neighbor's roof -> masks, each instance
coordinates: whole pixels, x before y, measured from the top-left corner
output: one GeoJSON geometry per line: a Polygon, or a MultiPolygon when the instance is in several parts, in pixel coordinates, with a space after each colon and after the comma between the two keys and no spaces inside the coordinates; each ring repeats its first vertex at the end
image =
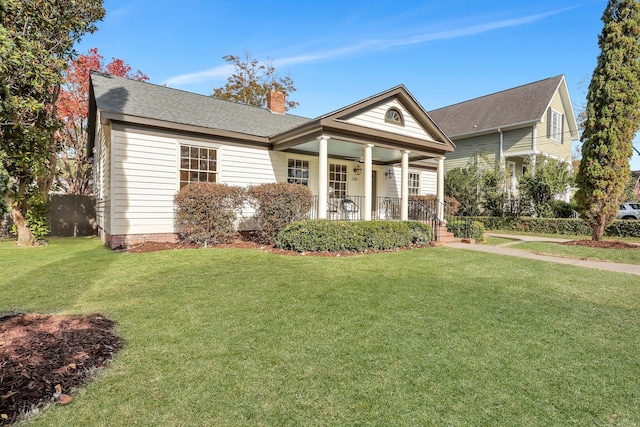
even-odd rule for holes
{"type": "Polygon", "coordinates": [[[309,119],[289,114],[281,115],[272,113],[266,109],[249,106],[189,92],[101,73],[91,72],[91,81],[96,107],[100,110],[136,117],[151,119],[210,129],[216,129],[262,137],[267,137],[300,125],[309,121],[309,119]]]}
{"type": "Polygon", "coordinates": [[[460,135],[473,134],[510,126],[541,121],[544,116],[552,98],[564,79],[564,75],[560,75],[481,97],[431,111],[428,113],[434,120],[449,136],[454,138],[460,135]]]}

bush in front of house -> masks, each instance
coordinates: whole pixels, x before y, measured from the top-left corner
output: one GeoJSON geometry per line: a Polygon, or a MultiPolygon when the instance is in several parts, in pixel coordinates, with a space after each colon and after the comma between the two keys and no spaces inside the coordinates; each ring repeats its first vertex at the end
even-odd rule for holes
{"type": "MultiPolygon", "coordinates": [[[[498,230],[547,234],[559,234],[591,236],[592,231],[581,218],[542,218],[520,217],[516,218],[512,217],[474,217],[475,219],[480,220],[484,223],[486,228],[490,230],[498,230]]],[[[632,220],[614,220],[612,224],[605,229],[605,236],[628,237],[640,237],[640,221],[632,220]]]]}
{"type": "Polygon", "coordinates": [[[456,238],[471,238],[480,243],[484,241],[485,224],[479,221],[468,219],[453,219],[447,223],[447,230],[453,233],[456,238]]]}
{"type": "Polygon", "coordinates": [[[409,229],[412,237],[412,244],[419,246],[424,246],[429,244],[431,240],[432,236],[432,228],[427,224],[422,222],[416,221],[406,221],[405,223],[409,229]]]}
{"type": "Polygon", "coordinates": [[[205,245],[224,243],[231,241],[235,235],[235,223],[238,214],[244,203],[245,197],[244,189],[224,184],[206,183],[191,183],[186,186],[174,197],[175,209],[175,228],[181,240],[205,245]]]}
{"type": "MultiPolygon", "coordinates": [[[[414,238],[409,224],[413,222],[377,221],[351,222],[323,220],[293,222],[279,233],[276,240],[276,245],[281,248],[301,252],[340,252],[344,251],[359,252],[370,250],[385,250],[410,246],[414,238]]],[[[424,237],[425,228],[412,225],[411,227],[424,237]]]]}
{"type": "Polygon", "coordinates": [[[309,188],[303,185],[287,183],[268,183],[250,187],[248,191],[250,202],[255,210],[255,217],[259,226],[257,237],[261,242],[270,244],[275,242],[276,237],[280,231],[293,222],[307,219],[311,209],[313,196],[309,188]]]}

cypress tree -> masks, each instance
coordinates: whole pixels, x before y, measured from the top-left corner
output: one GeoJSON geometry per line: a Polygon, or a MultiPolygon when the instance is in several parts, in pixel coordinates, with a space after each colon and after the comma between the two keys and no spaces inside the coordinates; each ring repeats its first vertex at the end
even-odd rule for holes
{"type": "Polygon", "coordinates": [[[590,84],[587,97],[586,117],[582,137],[582,157],[577,177],[578,190],[576,194],[576,198],[581,216],[592,229],[592,239],[597,241],[602,239],[606,227],[611,224],[617,213],[625,186],[630,177],[629,159],[632,154],[632,141],[640,125],[640,4],[638,0],[610,0],[601,19],[605,24],[597,42],[601,50],[590,84]]]}

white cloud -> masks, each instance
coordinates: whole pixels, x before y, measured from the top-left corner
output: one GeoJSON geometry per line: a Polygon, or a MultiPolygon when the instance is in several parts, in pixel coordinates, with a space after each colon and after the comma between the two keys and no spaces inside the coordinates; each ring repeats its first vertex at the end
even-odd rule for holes
{"type": "MultiPolygon", "coordinates": [[[[533,23],[544,19],[550,16],[562,13],[571,8],[567,8],[546,13],[527,16],[525,17],[484,23],[451,30],[420,34],[398,39],[375,39],[352,45],[328,50],[277,59],[272,61],[276,67],[280,67],[334,59],[343,57],[357,53],[361,55],[366,53],[386,50],[396,47],[420,44],[440,40],[444,40],[475,35],[499,29],[519,26],[533,23]]],[[[175,85],[201,83],[227,77],[233,72],[233,66],[228,64],[205,70],[171,77],[166,81],[166,85],[175,85]]]]}

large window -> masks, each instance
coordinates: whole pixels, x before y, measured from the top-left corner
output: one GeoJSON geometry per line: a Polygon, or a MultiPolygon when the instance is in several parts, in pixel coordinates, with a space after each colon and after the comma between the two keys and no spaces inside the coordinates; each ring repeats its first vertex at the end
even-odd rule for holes
{"type": "Polygon", "coordinates": [[[563,115],[557,111],[551,110],[550,119],[550,125],[549,137],[554,140],[558,141],[562,141],[563,115]]]}
{"type": "Polygon", "coordinates": [[[329,184],[331,196],[338,197],[343,197],[347,195],[347,166],[339,164],[329,164],[329,184]]]}
{"type": "Polygon", "coordinates": [[[408,190],[409,196],[416,196],[420,195],[420,174],[418,173],[414,173],[410,172],[408,178],[409,179],[408,186],[408,190]]]}
{"type": "Polygon", "coordinates": [[[309,180],[309,162],[306,160],[292,159],[288,159],[288,183],[302,184],[303,185],[308,186],[309,180]]]}
{"type": "Polygon", "coordinates": [[[188,184],[194,182],[210,182],[215,183],[217,180],[217,150],[213,149],[195,146],[182,145],[180,148],[180,189],[188,184]]]}

